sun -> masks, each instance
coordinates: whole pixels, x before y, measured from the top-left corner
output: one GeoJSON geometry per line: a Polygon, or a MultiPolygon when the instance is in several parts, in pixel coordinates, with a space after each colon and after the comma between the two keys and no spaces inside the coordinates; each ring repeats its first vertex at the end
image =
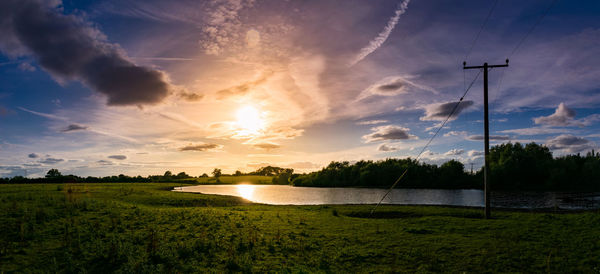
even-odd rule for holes
{"type": "Polygon", "coordinates": [[[263,129],[264,122],[259,111],[252,106],[245,106],[237,111],[236,115],[237,121],[237,126],[244,131],[249,134],[255,134],[259,133],[259,131],[263,129]]]}

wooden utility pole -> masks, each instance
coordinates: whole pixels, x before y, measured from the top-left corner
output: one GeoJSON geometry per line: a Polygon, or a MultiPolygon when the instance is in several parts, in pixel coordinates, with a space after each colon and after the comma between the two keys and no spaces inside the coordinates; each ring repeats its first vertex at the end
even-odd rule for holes
{"type": "Polygon", "coordinates": [[[485,218],[488,219],[490,218],[490,199],[489,172],[489,135],[488,100],[488,68],[504,67],[508,67],[508,61],[510,60],[506,59],[506,64],[500,65],[488,65],[487,61],[483,66],[466,66],[466,62],[463,62],[463,69],[483,69],[484,77],[484,142],[485,146],[484,175],[484,192],[485,214],[485,218]]]}

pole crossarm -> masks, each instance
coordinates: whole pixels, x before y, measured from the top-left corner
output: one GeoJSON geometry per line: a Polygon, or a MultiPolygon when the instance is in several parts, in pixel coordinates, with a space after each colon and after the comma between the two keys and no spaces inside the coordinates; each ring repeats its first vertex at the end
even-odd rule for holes
{"type": "Polygon", "coordinates": [[[490,172],[489,167],[489,122],[488,99],[488,71],[490,68],[503,67],[508,67],[508,61],[510,60],[506,59],[506,63],[499,65],[488,65],[488,63],[484,63],[483,66],[466,66],[466,60],[463,64],[463,69],[483,69],[484,77],[484,143],[485,148],[484,151],[485,156],[484,165],[484,192],[485,214],[485,218],[488,219],[490,218],[491,205],[490,192],[490,181],[488,177],[490,172]]]}

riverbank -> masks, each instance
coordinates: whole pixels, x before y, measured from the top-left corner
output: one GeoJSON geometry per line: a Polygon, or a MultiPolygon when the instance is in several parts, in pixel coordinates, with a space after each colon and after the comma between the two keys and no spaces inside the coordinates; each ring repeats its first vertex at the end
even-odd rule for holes
{"type": "Polygon", "coordinates": [[[181,184],[111,184],[0,185],[0,263],[0,272],[45,272],[203,272],[207,271],[276,272],[544,272],[597,272],[600,266],[600,211],[592,211],[563,214],[495,211],[492,220],[481,219],[481,209],[431,206],[381,206],[373,217],[369,215],[372,206],[361,205],[311,206],[274,206],[254,204],[237,197],[172,192],[168,190],[181,184]]]}

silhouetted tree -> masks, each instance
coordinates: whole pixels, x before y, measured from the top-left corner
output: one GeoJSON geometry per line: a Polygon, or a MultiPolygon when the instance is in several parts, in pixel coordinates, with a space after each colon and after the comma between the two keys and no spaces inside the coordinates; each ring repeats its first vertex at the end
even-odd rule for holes
{"type": "Polygon", "coordinates": [[[62,176],[62,174],[56,169],[50,169],[45,176],[47,178],[58,178],[62,176]]]}
{"type": "Polygon", "coordinates": [[[221,169],[217,168],[215,168],[212,173],[215,178],[217,178],[221,176],[222,174],[222,173],[221,169]]]}

